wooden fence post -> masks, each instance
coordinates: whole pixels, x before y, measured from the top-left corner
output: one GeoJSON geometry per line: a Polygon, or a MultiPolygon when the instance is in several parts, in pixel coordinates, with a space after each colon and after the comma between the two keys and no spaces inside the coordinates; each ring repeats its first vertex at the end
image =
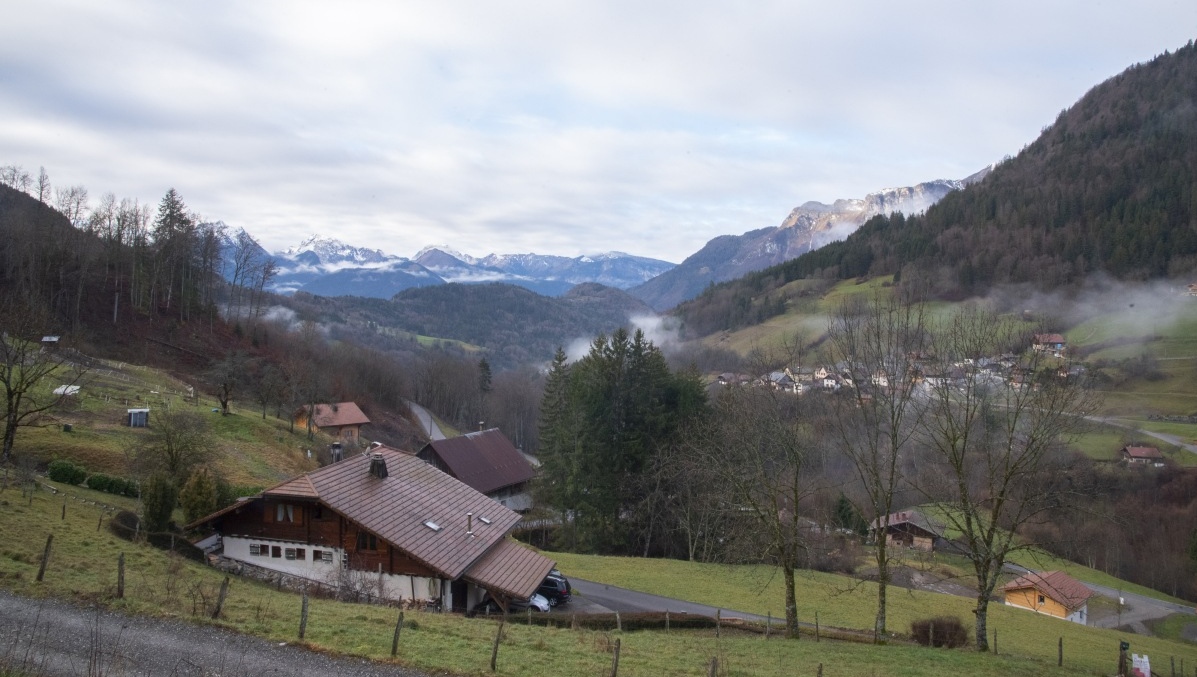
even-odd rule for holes
{"type": "Polygon", "coordinates": [[[721,635],[721,609],[717,609],[716,618],[716,639],[719,639],[721,635]]]}
{"type": "Polygon", "coordinates": [[[117,592],[115,596],[119,599],[123,599],[124,595],[125,579],[125,555],[122,551],[118,558],[117,592]]]}
{"type": "Polygon", "coordinates": [[[65,520],[66,512],[66,506],[67,508],[65,494],[64,496],[64,502],[62,506],[61,516],[61,520],[65,520]]]}
{"type": "Polygon", "coordinates": [[[496,670],[497,656],[506,618],[506,613],[503,613],[500,619],[500,623],[498,627],[492,649],[492,653],[490,661],[490,671],[495,672],[496,670]]]}
{"type": "Polygon", "coordinates": [[[617,677],[621,646],[621,642],[620,638],[616,638],[615,643],[612,667],[610,677],[617,677]]]}
{"type": "Polygon", "coordinates": [[[299,628],[299,639],[303,640],[305,635],[308,616],[309,600],[305,589],[302,595],[301,616],[301,620],[299,628]]]}
{"type": "Polygon", "coordinates": [[[98,521],[97,526],[97,532],[100,532],[102,525],[103,518],[103,514],[101,514],[98,521]]]}
{"type": "Polygon", "coordinates": [[[401,631],[404,619],[404,612],[400,610],[393,637],[391,652],[391,657],[396,657],[397,653],[401,631]]]}
{"type": "Polygon", "coordinates": [[[617,609],[615,613],[617,627],[617,631],[622,632],[622,625],[620,613],[617,609]]]}
{"type": "Polygon", "coordinates": [[[708,673],[708,677],[717,677],[718,673],[718,657],[712,657],[709,666],[708,673]]]}
{"type": "Polygon", "coordinates": [[[994,636],[993,647],[993,651],[994,655],[998,655],[998,632],[995,627],[993,635],[994,636]]]}
{"type": "Polygon", "coordinates": [[[53,538],[53,534],[49,534],[47,539],[40,565],[36,578],[36,582],[42,582],[47,565],[51,550],[51,546],[53,538]]]}
{"type": "Polygon", "coordinates": [[[1058,641],[1058,666],[1062,666],[1063,662],[1063,640],[1061,635],[1058,641]]]}
{"type": "Polygon", "coordinates": [[[817,644],[820,640],[820,628],[818,612],[816,610],[815,615],[815,635],[817,644]]]}
{"type": "MultiPolygon", "coordinates": [[[[218,596],[211,618],[215,620],[219,618],[226,598],[230,582],[230,577],[226,576],[222,582],[218,596]]],[[[302,630],[301,628],[301,639],[302,637],[302,630]]]]}

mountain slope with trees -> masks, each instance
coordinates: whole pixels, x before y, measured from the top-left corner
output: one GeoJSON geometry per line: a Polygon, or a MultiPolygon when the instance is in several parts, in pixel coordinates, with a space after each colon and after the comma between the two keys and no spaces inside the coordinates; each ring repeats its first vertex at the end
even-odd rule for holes
{"type": "MultiPolygon", "coordinates": [[[[838,279],[892,274],[903,288],[954,300],[984,294],[999,284],[1028,284],[1040,289],[1073,288],[1095,273],[1126,280],[1187,279],[1197,270],[1197,47],[1191,44],[1135,66],[1095,87],[1015,157],[1000,163],[983,181],[948,195],[921,215],[908,217],[901,214],[874,217],[851,236],[780,265],[712,289],[677,312],[683,317],[706,317],[700,333],[733,327],[737,308],[754,305],[789,282],[805,278],[838,279]],[[724,304],[726,311],[712,313],[708,303],[724,304]]],[[[773,315],[785,307],[772,303],[773,315]]]]}

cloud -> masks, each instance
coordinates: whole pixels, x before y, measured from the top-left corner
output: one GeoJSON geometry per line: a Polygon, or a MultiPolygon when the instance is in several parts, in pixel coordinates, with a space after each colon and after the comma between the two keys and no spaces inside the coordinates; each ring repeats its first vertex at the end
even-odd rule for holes
{"type": "Polygon", "coordinates": [[[47,168],[55,185],[84,184],[94,196],[109,191],[154,205],[172,185],[202,215],[245,228],[272,251],[295,244],[295,233],[317,232],[403,256],[442,240],[474,255],[522,251],[569,256],[612,249],[679,262],[713,237],[778,224],[796,203],[862,196],[883,187],[964,176],[1030,142],[1057,113],[1106,77],[1190,39],[1197,5],[1169,0],[1117,3],[820,3],[771,0],[740,6],[712,2],[455,4],[402,2],[154,4],[49,0],[7,7],[0,28],[0,163],[47,168]]]}

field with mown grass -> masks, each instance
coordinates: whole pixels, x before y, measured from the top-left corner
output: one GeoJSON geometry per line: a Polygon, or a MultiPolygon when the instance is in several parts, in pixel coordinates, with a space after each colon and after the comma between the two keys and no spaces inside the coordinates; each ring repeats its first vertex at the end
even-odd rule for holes
{"type": "MultiPolygon", "coordinates": [[[[297,642],[300,596],[234,578],[220,621],[206,616],[223,576],[215,570],[112,535],[106,526],[96,529],[104,507],[132,507],[131,500],[45,482],[60,489],[60,494],[41,489],[28,498],[13,484],[0,491],[0,544],[0,585],[20,595],[54,597],[102,605],[125,612],[211,624],[281,642],[298,643],[316,650],[388,661],[397,610],[312,599],[305,642],[297,642]],[[126,598],[115,599],[117,559],[122,552],[127,557],[126,598]],[[34,581],[46,537],[55,535],[44,582],[34,581]]],[[[1091,629],[998,607],[992,614],[999,633],[999,656],[964,650],[927,649],[903,644],[879,646],[813,640],[788,641],[726,629],[719,639],[712,630],[613,632],[569,629],[568,615],[560,614],[560,627],[526,626],[518,616],[506,625],[498,659],[498,675],[609,675],[614,639],[621,641],[619,675],[706,675],[711,657],[719,656],[722,675],[815,675],[820,664],[826,677],[978,675],[1110,675],[1120,639],[1164,662],[1171,655],[1197,666],[1197,648],[1180,643],[1091,629]],[[1065,666],[1055,667],[1056,638],[1065,638],[1065,666]]],[[[719,604],[719,600],[736,600],[761,613],[779,605],[779,583],[766,567],[729,567],[665,561],[560,555],[561,565],[568,575],[628,584],[638,579],[658,592],[719,604]]],[[[491,646],[497,627],[496,620],[407,610],[397,663],[438,674],[487,675],[491,646]]],[[[819,610],[821,623],[870,627],[869,585],[853,587],[820,573],[801,576],[799,596],[804,620],[819,610]]],[[[894,626],[943,611],[967,618],[967,608],[953,597],[895,591],[894,626]]]]}

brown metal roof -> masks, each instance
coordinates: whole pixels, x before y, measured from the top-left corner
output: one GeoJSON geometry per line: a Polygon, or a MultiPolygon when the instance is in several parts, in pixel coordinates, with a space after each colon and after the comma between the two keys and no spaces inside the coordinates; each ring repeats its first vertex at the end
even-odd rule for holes
{"type": "Polygon", "coordinates": [[[1061,571],[1052,571],[1048,572],[1031,572],[1017,578],[1003,587],[1003,592],[1007,592],[1020,589],[1033,588],[1070,610],[1077,609],[1090,597],[1094,594],[1087,586],[1061,571]]]}
{"type": "Polygon", "coordinates": [[[465,578],[489,590],[492,594],[501,593],[515,599],[524,599],[530,597],[555,565],[554,561],[514,541],[505,539],[500,542],[466,572],[465,578]]]}
{"type": "Polygon", "coordinates": [[[313,419],[314,424],[320,428],[367,424],[371,422],[354,402],[342,402],[331,404],[315,404],[315,413],[313,419]]]}
{"type": "Polygon", "coordinates": [[[1124,447],[1124,450],[1130,458],[1157,459],[1164,458],[1158,448],[1153,447],[1131,446],[1124,447]]]}
{"type": "Polygon", "coordinates": [[[485,494],[530,480],[535,476],[535,469],[512,444],[499,429],[494,428],[453,438],[430,442],[418,454],[422,459],[431,460],[434,455],[450,474],[476,490],[485,494]]]}
{"type": "MultiPolygon", "coordinates": [[[[454,478],[410,454],[385,446],[377,446],[367,452],[287,481],[266,490],[262,494],[208,516],[188,526],[192,528],[211,521],[242,505],[265,497],[316,500],[448,578],[457,579],[493,547],[505,542],[505,536],[521,519],[519,515],[454,478]],[[388,477],[380,479],[369,474],[371,452],[380,454],[388,466],[388,477]],[[467,513],[472,513],[472,520],[467,521],[467,513]]],[[[494,561],[531,565],[534,573],[518,571],[505,574],[491,566],[481,568],[480,578],[497,580],[515,590],[521,588],[525,579],[534,578],[542,563],[499,553],[491,557],[494,561]]]]}

